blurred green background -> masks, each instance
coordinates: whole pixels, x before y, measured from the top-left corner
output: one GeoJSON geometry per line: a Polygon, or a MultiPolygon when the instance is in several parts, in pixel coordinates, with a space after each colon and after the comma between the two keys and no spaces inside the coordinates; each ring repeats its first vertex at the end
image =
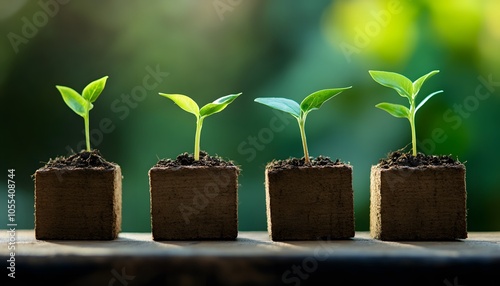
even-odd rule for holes
{"type": "Polygon", "coordinates": [[[90,113],[91,143],[106,159],[121,165],[123,173],[123,232],[150,232],[148,170],[161,158],[174,158],[182,152],[193,152],[195,118],[157,93],[181,93],[191,96],[201,106],[229,93],[244,93],[222,112],[206,119],[201,137],[201,149],[234,161],[241,166],[239,197],[239,227],[241,231],[266,230],[264,167],[269,160],[303,156],[297,122],[290,116],[253,102],[256,97],[278,96],[300,100],[318,89],[354,86],[309,115],[306,128],[311,156],[324,155],[353,164],[356,229],[362,231],[369,229],[369,168],[389,152],[405,147],[411,140],[408,120],[394,118],[373,106],[382,101],[406,104],[394,91],[376,84],[367,73],[372,69],[399,72],[413,80],[434,69],[441,71],[425,83],[419,99],[436,90],[444,89],[418,112],[416,122],[420,151],[431,154],[451,154],[467,164],[468,225],[469,231],[500,230],[500,157],[498,149],[500,138],[500,2],[492,0],[418,1],[336,1],[330,0],[294,2],[284,0],[268,1],[211,0],[207,1],[138,1],[0,0],[0,68],[1,180],[0,226],[7,224],[7,169],[16,169],[17,228],[34,228],[32,174],[48,160],[81,149],[83,140],[83,120],[65,105],[54,85],[67,85],[81,92],[87,83],[105,75],[109,76],[106,88],[90,113]]]}

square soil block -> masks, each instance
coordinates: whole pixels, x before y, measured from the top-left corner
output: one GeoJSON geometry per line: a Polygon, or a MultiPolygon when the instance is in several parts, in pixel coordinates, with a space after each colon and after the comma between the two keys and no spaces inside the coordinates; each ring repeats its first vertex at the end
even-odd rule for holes
{"type": "Polygon", "coordinates": [[[238,232],[237,212],[238,196],[237,197],[239,168],[235,166],[186,166],[174,167],[154,166],[149,170],[152,238],[155,240],[232,240],[236,239],[238,232]]]}
{"type": "Polygon", "coordinates": [[[268,230],[270,238],[275,241],[294,240],[343,239],[353,238],[355,233],[352,179],[352,166],[345,164],[329,166],[303,166],[283,169],[267,168],[265,174],[267,217],[268,230]]]}
{"type": "Polygon", "coordinates": [[[449,166],[401,167],[394,167],[387,169],[381,168],[377,165],[371,167],[370,200],[370,233],[373,238],[383,240],[451,240],[467,238],[466,213],[466,193],[465,168],[463,164],[449,166]]]}
{"type": "Polygon", "coordinates": [[[45,240],[111,240],[117,238],[121,229],[122,211],[122,180],[121,169],[117,164],[113,169],[93,168],[74,168],[70,169],[48,168],[41,168],[35,172],[35,233],[36,239],[45,240]]]}

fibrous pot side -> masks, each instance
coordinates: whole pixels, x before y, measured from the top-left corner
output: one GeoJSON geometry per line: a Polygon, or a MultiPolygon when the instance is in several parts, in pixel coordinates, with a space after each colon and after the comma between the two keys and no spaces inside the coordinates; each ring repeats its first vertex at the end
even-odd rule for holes
{"type": "Polygon", "coordinates": [[[319,156],[311,159],[311,165],[304,164],[304,159],[297,159],[279,160],[271,162],[266,166],[265,174],[266,196],[266,206],[268,230],[270,238],[275,241],[294,240],[343,239],[354,237],[355,228],[354,223],[353,191],[352,186],[352,166],[338,161],[332,161],[328,158],[319,156]]]}
{"type": "Polygon", "coordinates": [[[191,154],[183,153],[174,160],[160,160],[149,170],[150,192],[150,205],[152,236],[154,240],[232,240],[237,238],[238,230],[238,194],[238,176],[241,169],[233,163],[216,156],[209,156],[206,152],[200,151],[200,160],[195,160],[191,154]]]}
{"type": "Polygon", "coordinates": [[[416,156],[399,152],[394,152],[371,168],[370,199],[370,233],[373,238],[384,240],[453,240],[467,238],[466,210],[466,169],[464,164],[448,156],[441,156],[425,155],[420,153],[416,156]]]}
{"type": "Polygon", "coordinates": [[[37,239],[46,240],[54,239],[69,240],[109,240],[117,238],[121,230],[122,214],[122,177],[120,165],[106,161],[96,149],[92,151],[83,151],[68,157],[59,157],[52,159],[34,173],[35,189],[35,235],[37,239]]]}

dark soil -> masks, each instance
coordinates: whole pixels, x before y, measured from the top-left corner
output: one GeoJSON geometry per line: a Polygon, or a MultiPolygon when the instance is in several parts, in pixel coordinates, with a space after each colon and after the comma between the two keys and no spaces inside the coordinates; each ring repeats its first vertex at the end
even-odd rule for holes
{"type": "Polygon", "coordinates": [[[178,155],[176,159],[160,159],[154,167],[170,167],[191,166],[202,166],[213,167],[218,166],[222,167],[235,166],[235,164],[231,161],[226,160],[218,156],[211,156],[204,151],[200,151],[200,156],[199,160],[195,160],[193,155],[186,152],[178,155]]]}
{"type": "Polygon", "coordinates": [[[380,159],[378,165],[382,168],[387,169],[393,167],[400,167],[404,166],[409,167],[415,167],[438,166],[456,166],[464,164],[457,159],[455,159],[450,155],[426,155],[422,153],[417,153],[417,156],[413,156],[412,154],[408,152],[395,151],[388,154],[387,158],[380,159]]]}
{"type": "Polygon", "coordinates": [[[342,165],[346,164],[338,159],[334,161],[327,157],[323,156],[319,156],[314,158],[310,156],[310,164],[305,164],[305,157],[299,158],[290,158],[282,160],[274,160],[268,163],[266,167],[268,169],[288,169],[302,167],[312,166],[316,167],[327,166],[342,165]]]}
{"type": "Polygon", "coordinates": [[[89,168],[112,169],[115,167],[115,164],[107,161],[104,159],[98,150],[94,150],[90,151],[83,150],[78,153],[72,155],[68,157],[59,156],[54,159],[50,159],[44,166],[46,168],[69,168],[67,169],[76,168],[89,168]]]}

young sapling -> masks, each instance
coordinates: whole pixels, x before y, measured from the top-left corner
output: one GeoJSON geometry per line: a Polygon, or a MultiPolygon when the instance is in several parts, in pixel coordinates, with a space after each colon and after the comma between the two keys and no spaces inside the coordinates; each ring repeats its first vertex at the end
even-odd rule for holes
{"type": "Polygon", "coordinates": [[[91,151],[90,143],[89,126],[89,113],[93,106],[92,102],[95,102],[102,92],[105,86],[108,76],[105,76],[88,84],[84,89],[81,95],[78,92],[71,88],[64,86],[57,85],[56,87],[60,92],[65,103],[77,114],[84,118],[85,133],[86,141],[86,150],[91,151]]]}
{"type": "Polygon", "coordinates": [[[429,78],[439,72],[439,70],[432,71],[422,76],[413,82],[406,77],[400,74],[392,72],[370,70],[369,72],[372,78],[378,83],[382,85],[396,90],[400,96],[407,98],[409,102],[410,108],[402,105],[384,102],[376,105],[376,107],[386,111],[393,116],[399,118],[407,118],[410,123],[412,138],[412,146],[413,156],[417,155],[415,119],[416,112],[433,96],[439,93],[443,92],[443,89],[430,94],[417,105],[416,104],[416,98],[424,82],[429,78]]]}
{"type": "Polygon", "coordinates": [[[160,95],[170,99],[177,105],[182,109],[196,116],[196,127],[194,149],[194,160],[199,161],[200,145],[200,140],[203,121],[206,117],[219,112],[224,109],[240,95],[243,93],[233,94],[221,97],[212,102],[207,104],[200,109],[198,105],[194,100],[189,97],[185,95],[179,94],[171,94],[159,93],[160,95]]]}
{"type": "Polygon", "coordinates": [[[346,87],[342,88],[326,89],[317,91],[305,97],[300,104],[291,99],[276,97],[265,97],[257,98],[253,101],[290,114],[297,119],[301,136],[303,148],[305,163],[310,164],[309,154],[307,144],[305,130],[305,124],[308,113],[319,108],[328,100],[351,87],[346,87]]]}

